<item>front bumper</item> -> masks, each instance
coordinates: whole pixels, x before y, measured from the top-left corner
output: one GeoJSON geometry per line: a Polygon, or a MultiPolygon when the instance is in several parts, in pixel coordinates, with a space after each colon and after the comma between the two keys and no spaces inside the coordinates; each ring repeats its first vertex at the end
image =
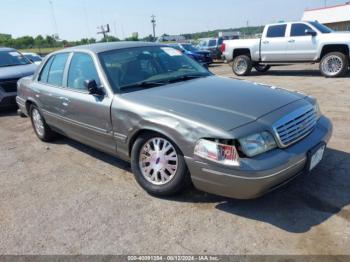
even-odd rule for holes
{"type": "Polygon", "coordinates": [[[190,171],[192,180],[196,188],[206,192],[228,197],[240,199],[250,199],[258,197],[284,184],[299,175],[307,172],[308,156],[308,152],[321,143],[327,144],[332,134],[332,125],[329,119],[322,116],[319,121],[313,132],[305,138],[297,143],[285,149],[276,149],[251,159],[242,159],[240,167],[233,167],[231,168],[220,165],[214,163],[206,162],[198,158],[192,158],[186,157],[186,162],[190,171]]]}

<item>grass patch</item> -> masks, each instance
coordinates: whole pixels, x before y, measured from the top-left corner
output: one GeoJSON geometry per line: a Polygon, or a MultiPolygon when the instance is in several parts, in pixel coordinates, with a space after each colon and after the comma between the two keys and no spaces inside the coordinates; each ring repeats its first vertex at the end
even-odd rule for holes
{"type": "Polygon", "coordinates": [[[63,47],[57,47],[53,48],[38,48],[24,49],[20,49],[20,52],[27,52],[43,54],[48,54],[53,52],[59,50],[63,49],[63,47]]]}

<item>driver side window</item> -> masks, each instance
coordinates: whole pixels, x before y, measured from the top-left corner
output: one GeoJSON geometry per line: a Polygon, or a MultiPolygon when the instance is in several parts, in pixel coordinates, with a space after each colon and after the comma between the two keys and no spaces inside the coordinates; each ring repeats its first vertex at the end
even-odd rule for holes
{"type": "Polygon", "coordinates": [[[292,24],[291,31],[291,37],[306,36],[305,30],[313,30],[310,27],[305,24],[301,23],[295,23],[297,24],[292,24]]]}
{"type": "Polygon", "coordinates": [[[85,86],[84,87],[84,82],[87,80],[95,80],[98,86],[101,84],[100,81],[99,77],[92,58],[90,55],[83,53],[75,53],[72,58],[69,69],[68,76],[68,82],[67,86],[72,89],[85,91],[87,90],[85,86]]]}

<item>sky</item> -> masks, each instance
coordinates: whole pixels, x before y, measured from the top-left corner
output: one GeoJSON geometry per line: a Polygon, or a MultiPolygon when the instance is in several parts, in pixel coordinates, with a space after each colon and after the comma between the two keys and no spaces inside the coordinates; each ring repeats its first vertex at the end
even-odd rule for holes
{"type": "Polygon", "coordinates": [[[300,20],[305,9],[322,7],[326,4],[331,5],[342,4],[347,0],[238,0],[104,0],[0,0],[0,33],[6,33],[16,37],[27,35],[50,35],[58,33],[61,39],[74,40],[93,37],[97,39],[101,37],[96,34],[98,26],[109,23],[111,27],[111,34],[122,39],[129,36],[134,32],[138,32],[141,37],[152,34],[151,15],[155,14],[157,23],[156,34],[161,36],[163,33],[172,34],[191,33],[219,29],[242,27],[248,25],[264,25],[271,22],[300,20]]]}

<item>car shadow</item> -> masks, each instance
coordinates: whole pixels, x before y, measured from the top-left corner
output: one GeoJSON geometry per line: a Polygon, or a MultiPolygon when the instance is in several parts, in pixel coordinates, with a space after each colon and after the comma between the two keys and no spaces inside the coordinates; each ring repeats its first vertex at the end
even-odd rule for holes
{"type": "MultiPolygon", "coordinates": [[[[173,197],[163,197],[162,200],[200,204],[213,204],[217,210],[230,214],[270,224],[288,232],[295,233],[303,233],[324,222],[334,215],[337,215],[350,222],[350,211],[343,208],[350,204],[350,154],[348,153],[328,148],[325,153],[324,159],[318,167],[309,175],[304,175],[300,176],[286,185],[266,195],[256,199],[250,200],[237,200],[218,196],[202,192],[192,187],[188,188],[178,195],[173,197]]],[[[124,161],[67,138],[63,138],[56,141],[55,144],[66,144],[95,158],[108,163],[127,172],[131,172],[130,164],[124,161]]]]}
{"type": "Polygon", "coordinates": [[[309,175],[300,176],[288,184],[260,198],[251,200],[237,200],[219,197],[193,190],[182,195],[171,199],[171,200],[197,203],[217,203],[215,207],[216,209],[226,213],[270,224],[275,226],[283,230],[293,233],[303,233],[308,231],[313,227],[322,223],[334,215],[337,215],[350,222],[350,211],[342,209],[346,206],[350,204],[350,154],[332,149],[327,149],[323,162],[309,175]]]}
{"type": "Polygon", "coordinates": [[[15,116],[17,115],[17,107],[13,107],[11,108],[6,108],[0,109],[0,117],[15,116]]]}
{"type": "MultiPolygon", "coordinates": [[[[304,77],[323,77],[319,70],[311,70],[313,69],[307,70],[286,70],[280,69],[282,70],[276,69],[272,69],[265,73],[261,73],[256,71],[252,71],[250,75],[251,76],[260,76],[264,75],[269,76],[285,76],[304,77]]],[[[345,74],[344,78],[349,78],[350,76],[350,72],[346,73],[348,74],[345,74]]]]}
{"type": "Polygon", "coordinates": [[[60,138],[52,142],[51,143],[51,144],[62,145],[68,145],[77,150],[89,155],[90,156],[94,158],[107,163],[117,168],[119,168],[129,172],[131,172],[131,170],[130,163],[113,156],[97,150],[89,146],[83,144],[74,140],[64,137],[60,137],[60,138]]]}

